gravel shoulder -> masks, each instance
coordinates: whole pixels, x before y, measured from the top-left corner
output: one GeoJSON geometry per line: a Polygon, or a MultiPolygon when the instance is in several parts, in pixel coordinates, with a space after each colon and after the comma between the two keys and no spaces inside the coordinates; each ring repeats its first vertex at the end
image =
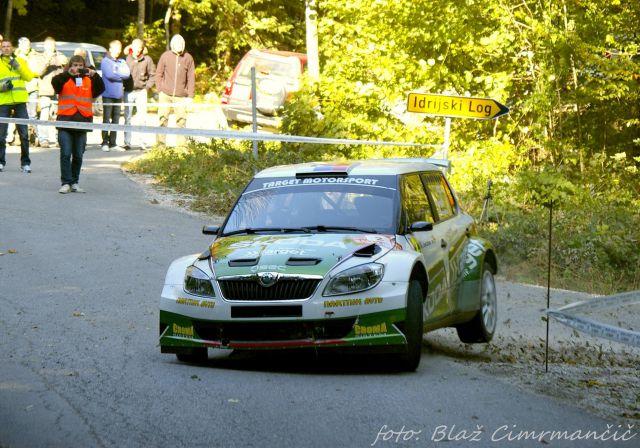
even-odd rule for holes
{"type": "MultiPolygon", "coordinates": [[[[549,323],[549,341],[548,372],[545,371],[546,324],[544,312],[546,308],[546,288],[537,286],[513,283],[499,279],[497,283],[499,310],[498,326],[496,335],[491,343],[474,345],[461,343],[454,329],[445,329],[432,332],[425,336],[425,344],[429,351],[453,357],[460,363],[476,366],[483,371],[512,384],[573,404],[594,414],[637,427],[640,423],[640,349],[580,333],[551,319],[549,323]]],[[[588,315],[594,320],[638,331],[640,327],[640,304],[607,310],[599,315],[588,315]]],[[[551,289],[551,309],[595,297],[585,293],[551,289]]]]}
{"type": "MultiPolygon", "coordinates": [[[[507,383],[572,404],[594,414],[627,425],[640,426],[640,348],[620,344],[582,334],[551,319],[549,323],[549,340],[548,373],[545,369],[546,326],[545,315],[547,291],[545,287],[514,283],[498,277],[497,282],[499,310],[498,328],[491,344],[464,344],[460,342],[454,329],[443,329],[428,333],[423,340],[427,353],[422,362],[428,362],[428,353],[443,354],[461,363],[474,366],[507,383]]],[[[187,195],[177,194],[170,189],[160,186],[152,176],[124,172],[127,176],[142,187],[149,202],[160,206],[174,208],[203,219],[203,224],[221,224],[224,217],[195,212],[188,207],[194,199],[187,195]]],[[[599,315],[588,316],[596,320],[636,331],[640,330],[640,304],[607,310],[599,315]]],[[[585,293],[553,289],[550,295],[551,309],[595,297],[585,293]]]]}

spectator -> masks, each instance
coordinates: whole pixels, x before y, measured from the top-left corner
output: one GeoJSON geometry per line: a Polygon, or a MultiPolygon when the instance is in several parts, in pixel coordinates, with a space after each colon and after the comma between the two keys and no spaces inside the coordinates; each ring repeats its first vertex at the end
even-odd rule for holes
{"type": "MultiPolygon", "coordinates": [[[[42,54],[32,49],[30,40],[26,37],[21,37],[18,41],[18,48],[15,53],[18,56],[27,61],[29,68],[35,76],[39,76],[42,72],[44,70],[42,54]]],[[[38,88],[38,81],[35,77],[30,81],[25,83],[28,95],[27,110],[29,119],[37,119],[38,88]]],[[[35,129],[33,126],[29,126],[30,142],[35,142],[35,129]]]]}
{"type": "MultiPolygon", "coordinates": [[[[108,51],[101,63],[101,67],[105,90],[102,95],[103,101],[103,123],[108,124],[118,124],[121,114],[121,103],[124,96],[124,89],[123,82],[130,77],[130,70],[125,60],[119,57],[122,51],[122,43],[118,40],[110,41],[108,51]]],[[[102,151],[124,151],[124,148],[118,147],[116,141],[117,135],[117,131],[102,131],[102,151]]]]}
{"type": "MultiPolygon", "coordinates": [[[[14,134],[16,129],[14,123],[10,123],[8,126],[8,130],[6,140],[5,140],[7,145],[12,145],[15,137],[14,134]]],[[[0,44],[4,39],[2,33],[1,35],[0,33],[0,44]]]]}
{"type": "MultiPolygon", "coordinates": [[[[0,67],[0,117],[8,118],[13,114],[15,118],[28,119],[26,103],[28,99],[25,83],[33,79],[33,74],[25,60],[19,57],[14,57],[12,43],[4,39],[1,44],[0,67]]],[[[25,173],[31,173],[29,150],[28,125],[17,125],[21,147],[21,170],[25,173]]],[[[8,123],[0,123],[0,172],[4,169],[6,162],[5,158],[6,150],[6,139],[8,127],[8,123]]]]}
{"type": "MultiPolygon", "coordinates": [[[[131,73],[133,90],[129,92],[125,91],[125,125],[131,125],[133,121],[133,115],[135,114],[137,119],[135,124],[146,126],[146,121],[148,94],[147,91],[153,87],[155,78],[155,65],[151,57],[146,54],[144,41],[140,39],[134,39],[129,47],[128,53],[126,57],[126,61],[131,73]]],[[[132,145],[132,137],[131,132],[124,131],[124,148],[128,150],[132,145]]],[[[141,143],[142,150],[147,149],[143,141],[141,143]]]]}
{"type": "Polygon", "coordinates": [[[97,70],[96,69],[93,65],[89,65],[88,54],[86,49],[79,47],[74,50],[74,55],[80,56],[84,59],[85,63],[85,68],[89,68],[93,70],[97,70]]]}
{"type": "MultiPolygon", "coordinates": [[[[67,63],[67,58],[61,53],[56,50],[56,40],[52,37],[46,37],[44,43],[44,51],[43,55],[44,63],[44,69],[40,76],[40,80],[38,84],[38,91],[40,110],[40,120],[47,121],[52,119],[55,115],[56,109],[55,102],[56,96],[51,81],[54,76],[62,72],[63,68],[67,63]]],[[[55,141],[55,127],[42,125],[37,127],[37,146],[46,148],[55,141]]]]}
{"type": "MultiPolygon", "coordinates": [[[[86,68],[84,57],[75,55],[70,58],[66,71],[55,76],[52,81],[53,88],[59,97],[57,122],[61,124],[66,121],[87,122],[93,122],[92,106],[93,99],[97,98],[104,91],[105,87],[102,79],[93,68],[86,68]]],[[[79,179],[87,138],[87,130],[79,130],[63,127],[58,125],[58,139],[60,150],[61,187],[58,192],[64,194],[71,192],[82,193],[86,192],[79,186],[79,179]]]]}
{"type": "MultiPolygon", "coordinates": [[[[176,116],[177,127],[186,128],[187,108],[192,101],[195,93],[195,64],[192,56],[185,52],[185,40],[181,35],[175,34],[170,41],[170,50],[165,51],[161,56],[158,63],[156,74],[156,87],[159,93],[159,106],[158,110],[160,126],[165,128],[168,124],[169,115],[173,109],[176,116]]],[[[163,147],[166,143],[166,134],[157,134],[157,144],[163,147]]],[[[185,141],[184,136],[178,136],[178,144],[182,145],[185,141]]]]}

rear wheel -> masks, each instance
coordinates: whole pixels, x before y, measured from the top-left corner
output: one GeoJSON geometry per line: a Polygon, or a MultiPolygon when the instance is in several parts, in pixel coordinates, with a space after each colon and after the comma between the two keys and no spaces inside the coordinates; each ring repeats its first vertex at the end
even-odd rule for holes
{"type": "Polygon", "coordinates": [[[195,348],[186,353],[180,353],[176,354],[177,359],[182,362],[197,364],[206,362],[208,358],[207,348],[195,348]]]}
{"type": "Polygon", "coordinates": [[[419,365],[422,351],[423,331],[423,317],[422,300],[423,296],[421,284],[416,280],[410,280],[407,296],[406,318],[404,324],[404,333],[407,340],[407,352],[399,355],[398,359],[399,367],[405,371],[415,371],[419,365]]]}
{"type": "Polygon", "coordinates": [[[456,327],[459,338],[462,342],[469,343],[485,343],[491,341],[495,331],[497,320],[497,297],[492,268],[485,261],[482,271],[480,293],[480,309],[471,321],[461,324],[456,327]]]}

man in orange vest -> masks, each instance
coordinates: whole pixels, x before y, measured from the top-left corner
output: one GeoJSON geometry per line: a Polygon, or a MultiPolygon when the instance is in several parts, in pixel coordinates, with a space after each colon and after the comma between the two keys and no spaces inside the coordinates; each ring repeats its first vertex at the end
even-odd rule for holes
{"type": "MultiPolygon", "coordinates": [[[[55,91],[58,95],[58,110],[57,121],[62,123],[71,121],[80,122],[93,122],[92,108],[94,99],[101,95],[105,88],[103,80],[94,69],[85,67],[85,59],[75,54],[70,59],[66,70],[55,76],[51,81],[55,91]]],[[[58,193],[65,194],[70,192],[85,193],[83,189],[79,187],[79,178],[83,156],[85,150],[88,130],[75,129],[56,126],[58,130],[58,141],[60,148],[61,187],[58,193]]]]}

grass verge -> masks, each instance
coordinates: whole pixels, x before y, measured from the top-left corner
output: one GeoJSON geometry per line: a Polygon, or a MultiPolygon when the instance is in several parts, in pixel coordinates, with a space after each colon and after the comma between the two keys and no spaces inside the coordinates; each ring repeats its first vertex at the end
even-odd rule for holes
{"type": "MultiPolygon", "coordinates": [[[[640,289],[640,213],[624,205],[599,201],[585,203],[583,199],[567,202],[554,210],[554,220],[551,257],[552,287],[604,294],[640,289]]],[[[215,215],[226,215],[254,172],[269,166],[319,159],[318,153],[305,153],[276,144],[261,143],[260,161],[253,160],[250,143],[225,141],[209,145],[195,144],[179,149],[152,150],[142,158],[128,164],[126,168],[133,172],[154,175],[159,182],[176,190],[197,197],[190,207],[198,211],[215,215]]],[[[545,207],[527,208],[514,206],[518,198],[511,198],[510,205],[497,204],[498,214],[493,221],[480,226],[481,234],[495,245],[500,260],[500,274],[510,281],[544,285],[547,281],[548,211],[545,207]]],[[[473,216],[478,216],[482,199],[477,193],[463,192],[464,201],[473,216]]]]}

